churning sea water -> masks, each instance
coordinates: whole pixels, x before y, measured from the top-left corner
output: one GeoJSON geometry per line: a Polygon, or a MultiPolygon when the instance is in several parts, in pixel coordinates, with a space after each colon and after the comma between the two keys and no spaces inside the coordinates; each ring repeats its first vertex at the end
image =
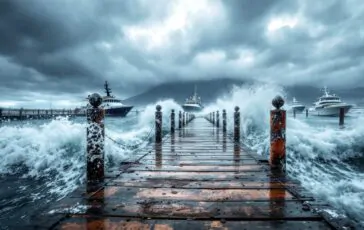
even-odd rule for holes
{"type": "MultiPolygon", "coordinates": [[[[55,201],[60,199],[70,193],[85,180],[85,168],[86,124],[85,118],[56,118],[51,120],[5,121],[0,124],[0,182],[1,186],[0,195],[0,219],[1,227],[7,229],[16,223],[26,223],[30,221],[30,216],[45,209],[55,201]]],[[[346,215],[364,224],[364,110],[353,110],[346,118],[345,128],[338,128],[338,118],[309,116],[307,119],[304,114],[298,114],[295,120],[292,115],[288,113],[287,124],[287,163],[288,173],[293,177],[301,181],[302,185],[316,196],[326,201],[346,215]]],[[[283,88],[272,86],[255,86],[251,87],[236,87],[213,103],[205,108],[204,113],[224,109],[228,110],[228,130],[232,130],[232,111],[237,104],[240,108],[241,114],[241,128],[244,143],[259,153],[268,157],[269,149],[269,111],[271,107],[271,99],[277,94],[285,95],[283,88]]],[[[149,105],[138,115],[131,113],[125,118],[105,118],[105,132],[107,136],[105,143],[106,161],[106,167],[113,167],[128,159],[133,153],[136,147],[144,146],[153,139],[149,136],[153,128],[155,105],[149,105]]],[[[172,100],[157,102],[162,105],[164,114],[163,121],[163,126],[166,131],[169,127],[169,115],[171,109],[180,110],[180,106],[172,100]]]]}

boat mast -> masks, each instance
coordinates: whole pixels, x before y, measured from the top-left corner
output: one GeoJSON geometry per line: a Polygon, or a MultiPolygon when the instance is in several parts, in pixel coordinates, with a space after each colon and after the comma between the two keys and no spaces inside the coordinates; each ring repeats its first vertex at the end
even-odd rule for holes
{"type": "Polygon", "coordinates": [[[105,88],[105,92],[109,98],[110,96],[111,98],[111,92],[112,92],[108,85],[108,83],[106,80],[104,86],[105,88]]]}

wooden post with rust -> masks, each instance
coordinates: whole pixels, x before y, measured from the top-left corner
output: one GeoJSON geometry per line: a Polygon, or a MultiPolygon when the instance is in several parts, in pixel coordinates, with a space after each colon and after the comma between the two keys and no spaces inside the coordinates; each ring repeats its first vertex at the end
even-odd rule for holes
{"type": "Polygon", "coordinates": [[[175,131],[175,113],[174,109],[172,109],[171,114],[171,133],[173,134],[175,131]]]}
{"type": "Polygon", "coordinates": [[[237,106],[235,107],[234,118],[234,141],[236,142],[240,142],[240,116],[239,107],[237,106]]]}
{"type": "Polygon", "coordinates": [[[271,169],[278,170],[285,173],[286,167],[286,111],[280,108],[284,105],[284,101],[281,96],[277,96],[273,99],[272,104],[276,109],[270,111],[270,124],[271,128],[270,133],[270,165],[271,169]]]}
{"type": "Polygon", "coordinates": [[[342,126],[344,125],[345,113],[345,109],[344,108],[340,108],[339,115],[339,125],[342,126]]]}
{"type": "Polygon", "coordinates": [[[162,114],[161,109],[163,108],[159,105],[156,106],[155,119],[155,142],[157,143],[161,143],[162,139],[162,114]]]}
{"type": "Polygon", "coordinates": [[[185,120],[185,116],[186,112],[183,112],[182,115],[182,127],[185,127],[185,123],[186,125],[185,120]]]}
{"type": "Polygon", "coordinates": [[[227,123],[226,116],[226,111],[227,110],[223,109],[222,117],[223,121],[222,120],[223,129],[223,133],[226,133],[227,129],[226,127],[227,123]]]}
{"type": "Polygon", "coordinates": [[[182,113],[183,112],[179,111],[179,119],[178,128],[181,129],[182,127],[182,113]]]}
{"type": "Polygon", "coordinates": [[[220,115],[218,110],[216,113],[216,127],[219,128],[220,126],[220,115]]]}
{"type": "Polygon", "coordinates": [[[212,124],[215,125],[215,112],[212,112],[212,124]]]}
{"type": "Polygon", "coordinates": [[[88,124],[87,131],[87,182],[99,182],[104,180],[104,142],[105,138],[104,134],[104,110],[98,106],[100,106],[102,102],[102,98],[99,94],[95,93],[89,97],[89,102],[92,108],[87,109],[87,120],[88,124]]]}

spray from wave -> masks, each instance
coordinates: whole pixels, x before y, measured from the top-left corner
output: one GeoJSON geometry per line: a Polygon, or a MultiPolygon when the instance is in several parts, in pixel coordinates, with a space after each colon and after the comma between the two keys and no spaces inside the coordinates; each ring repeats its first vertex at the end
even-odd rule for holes
{"type": "MultiPolygon", "coordinates": [[[[307,119],[303,116],[295,119],[288,115],[287,124],[287,167],[290,175],[300,181],[306,189],[313,192],[316,196],[327,201],[337,208],[343,210],[350,216],[364,223],[364,159],[364,140],[364,116],[353,116],[345,129],[339,129],[337,121],[334,126],[332,120],[324,120],[336,118],[326,118],[314,117],[307,119]]],[[[230,93],[219,99],[214,104],[209,106],[205,109],[205,113],[222,109],[226,109],[228,113],[228,130],[232,130],[233,126],[232,122],[234,107],[239,105],[241,114],[241,130],[244,143],[262,155],[269,157],[269,128],[269,112],[272,107],[271,102],[276,95],[286,95],[282,87],[270,85],[252,85],[250,86],[234,87],[230,93]]]]}

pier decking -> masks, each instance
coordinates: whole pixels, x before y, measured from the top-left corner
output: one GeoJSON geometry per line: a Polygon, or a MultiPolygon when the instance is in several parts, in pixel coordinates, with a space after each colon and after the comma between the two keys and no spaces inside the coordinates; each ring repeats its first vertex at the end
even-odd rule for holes
{"type": "Polygon", "coordinates": [[[347,224],[344,219],[329,217],[323,212],[313,212],[318,207],[325,207],[330,212],[330,207],[314,199],[310,194],[306,192],[294,181],[282,174],[272,172],[267,162],[252,153],[247,149],[237,145],[220,130],[202,118],[196,118],[184,128],[176,131],[174,135],[170,134],[164,138],[162,144],[155,144],[149,148],[138,153],[118,168],[108,170],[104,183],[81,187],[43,213],[35,215],[33,225],[26,227],[41,229],[151,229],[157,230],[178,229],[323,229],[344,228],[347,224]]]}

